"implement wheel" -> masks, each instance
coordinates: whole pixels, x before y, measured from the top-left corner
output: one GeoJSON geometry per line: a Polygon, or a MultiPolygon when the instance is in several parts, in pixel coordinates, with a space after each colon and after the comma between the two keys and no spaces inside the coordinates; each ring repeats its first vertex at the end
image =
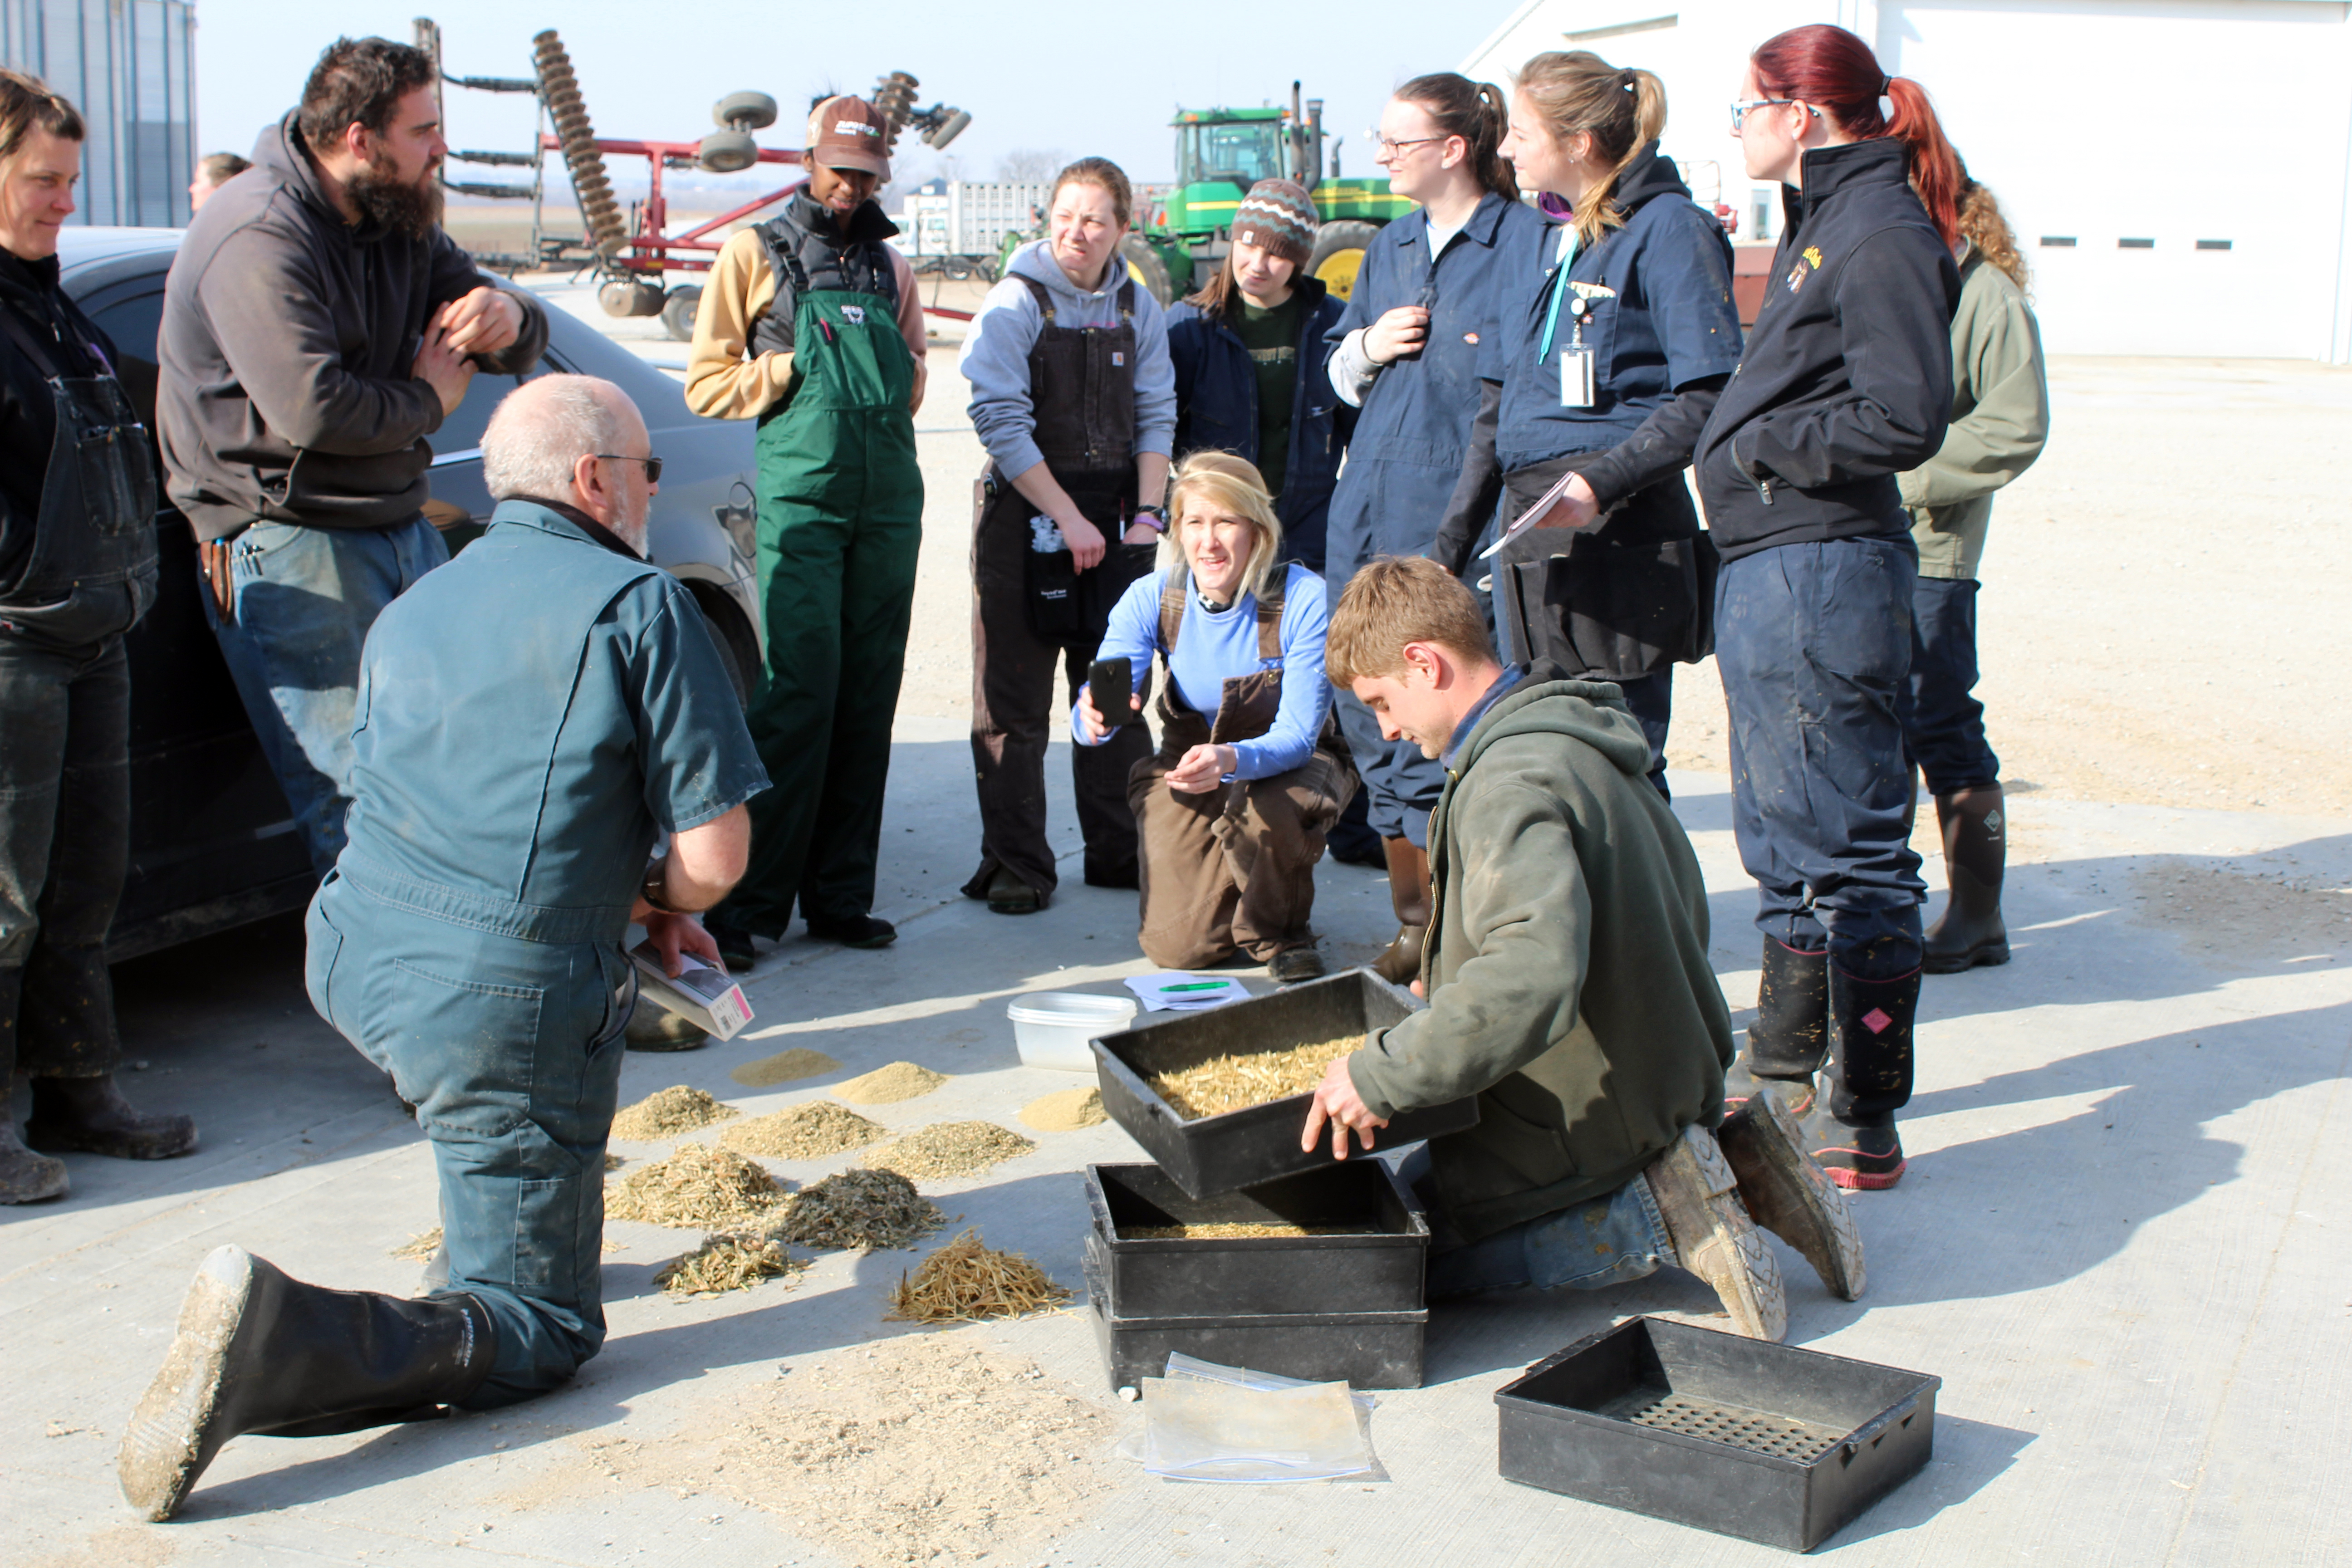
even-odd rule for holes
{"type": "Polygon", "coordinates": [[[660,318],[666,331],[673,340],[689,342],[693,340],[702,287],[695,285],[681,285],[670,290],[661,309],[660,318]]]}
{"type": "Polygon", "coordinates": [[[1343,220],[1322,225],[1318,231],[1316,243],[1306,264],[1306,270],[1323,283],[1333,296],[1343,300],[1349,299],[1363,260],[1366,248],[1381,226],[1362,220],[1343,220]]]}

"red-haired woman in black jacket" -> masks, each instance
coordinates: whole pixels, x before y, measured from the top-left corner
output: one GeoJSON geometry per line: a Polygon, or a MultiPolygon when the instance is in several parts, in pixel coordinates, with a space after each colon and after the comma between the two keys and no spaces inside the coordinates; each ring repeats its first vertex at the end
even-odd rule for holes
{"type": "Polygon", "coordinates": [[[1775,36],[1753,53],[1732,119],[1749,177],[1782,183],[1786,225],[1765,298],[1739,364],[1701,436],[1694,461],[1712,536],[1724,561],[1717,598],[1717,653],[1729,710],[1736,829],[1744,864],[1759,883],[1764,973],[1743,1066],[1758,1079],[1806,1080],[1828,1059],[1830,1101],[1811,1121],[1816,1156],[1847,1187],[1891,1187],[1906,1168],[1894,1115],[1909,1098],[1921,953],[1919,863],[1905,831],[1907,781],[1896,702],[1908,673],[1916,553],[1895,477],[1933,457],[1944,437],[1951,399],[1949,320],[1959,290],[1952,247],[1960,167],[1920,86],[1885,75],[1866,44],[1844,29],[1816,24],[1775,36]]]}

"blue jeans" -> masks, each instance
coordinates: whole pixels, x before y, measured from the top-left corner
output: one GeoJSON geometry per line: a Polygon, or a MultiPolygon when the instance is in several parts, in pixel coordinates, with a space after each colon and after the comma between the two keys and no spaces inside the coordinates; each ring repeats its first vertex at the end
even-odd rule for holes
{"type": "Polygon", "coordinates": [[[634,972],[617,944],[538,942],[464,927],[396,908],[331,871],[307,914],[307,990],[318,1012],[393,1080],[434,1150],[450,1271],[445,1291],[473,1294],[495,1320],[500,1340],[491,1374],[467,1405],[484,1409],[531,1397],[561,1385],[601,1349],[606,1332],[601,1296],[604,1161],[625,1049],[623,1032],[635,1001],[634,972]]]}
{"type": "Polygon", "coordinates": [[[209,586],[199,581],[200,599],[261,746],[294,815],[315,868],[323,876],[342,850],[353,756],[352,732],[362,650],[368,632],[383,607],[450,555],[438,531],[421,516],[387,530],[325,530],[258,521],[236,536],[233,561],[235,625],[220,622],[209,586]]]}
{"type": "Polygon", "coordinates": [[[1726,562],[1717,584],[1716,652],[1728,709],[1735,828],[1744,867],[1759,885],[1759,930],[1795,950],[1831,952],[1834,964],[1859,980],[1891,980],[1917,968],[1921,961],[1920,858],[1909,848],[1904,818],[1910,787],[1896,707],[1909,674],[1916,551],[1906,537],[1786,544],[1726,562]]]}
{"type": "Polygon", "coordinates": [[[1906,750],[1925,775],[1930,793],[1939,795],[1998,782],[1999,760],[1987,741],[1982,705],[1971,694],[1978,679],[1976,601],[1979,584],[1974,580],[1920,577],[1915,588],[1912,666],[1900,707],[1906,750]]]}
{"type": "Polygon", "coordinates": [[[1428,820],[1444,789],[1444,771],[1436,760],[1426,757],[1412,741],[1386,742],[1381,736],[1380,720],[1348,690],[1334,689],[1334,709],[1363,786],[1370,827],[1382,840],[1402,837],[1426,848],[1428,820]]]}
{"type": "MultiPolygon", "coordinates": [[[[1645,1177],[1637,1176],[1614,1191],[1561,1212],[1526,1222],[1463,1247],[1430,1255],[1426,1293],[1433,1299],[1509,1289],[1598,1289],[1643,1279],[1674,1258],[1673,1246],[1645,1177]]],[[[1421,1203],[1431,1203],[1426,1144],[1402,1149],[1388,1163],[1421,1203]]]]}

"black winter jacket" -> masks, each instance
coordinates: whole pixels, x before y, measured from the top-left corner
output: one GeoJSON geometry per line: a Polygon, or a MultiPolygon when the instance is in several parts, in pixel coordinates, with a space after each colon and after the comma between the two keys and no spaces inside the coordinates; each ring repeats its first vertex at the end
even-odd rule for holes
{"type": "Polygon", "coordinates": [[[1890,138],[1813,149],[1803,155],[1803,187],[1783,186],[1786,225],[1759,315],[1737,368],[1700,437],[1694,464],[1712,539],[1726,561],[1780,544],[1849,538],[1906,539],[1910,531],[1895,477],[1933,458],[1943,441],[1951,403],[1950,321],[1960,289],[1955,259],[1906,183],[1906,148],[1890,138]]]}
{"type": "MultiPolygon", "coordinates": [[[[1327,371],[1332,346],[1324,340],[1344,313],[1345,302],[1329,294],[1321,280],[1301,271],[1292,284],[1303,304],[1287,462],[1276,504],[1286,557],[1322,571],[1329,501],[1359,410],[1339,400],[1327,371]]],[[[1172,307],[1166,317],[1169,351],[1176,379],[1178,420],[1172,449],[1179,459],[1195,450],[1222,448],[1257,464],[1259,432],[1256,371],[1238,333],[1187,300],[1172,307]]]]}
{"type": "MultiPolygon", "coordinates": [[[[47,468],[56,433],[55,402],[44,373],[8,338],[0,334],[0,604],[8,603],[30,561],[47,468]]],[[[55,358],[60,370],[69,375],[100,375],[112,373],[113,346],[58,287],[59,263],[55,256],[29,261],[0,249],[0,307],[15,316],[55,358]],[[109,363],[97,363],[84,349],[95,348],[109,363]]]]}
{"type": "MultiPolygon", "coordinates": [[[[415,517],[428,496],[429,439],[443,421],[437,395],[411,368],[435,310],[488,281],[441,228],[420,239],[346,222],[317,175],[291,114],[262,133],[253,154],[258,168],[220,190],[191,224],[169,274],[159,340],[161,374],[157,416],[170,495],[205,540],[232,535],[257,520],[330,529],[386,530],[415,517]]],[[[473,355],[479,369],[520,376],[535,365],[549,338],[545,307],[518,291],[525,314],[519,341],[499,353],[473,355]]]]}

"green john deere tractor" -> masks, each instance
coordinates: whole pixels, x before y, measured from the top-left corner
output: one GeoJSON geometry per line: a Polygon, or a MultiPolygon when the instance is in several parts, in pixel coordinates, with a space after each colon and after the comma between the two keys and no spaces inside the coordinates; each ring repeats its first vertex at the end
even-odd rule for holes
{"type": "Polygon", "coordinates": [[[1322,103],[1318,99],[1300,101],[1298,82],[1292,83],[1291,108],[1182,110],[1171,122],[1177,132],[1176,185],[1144,218],[1126,245],[1130,269],[1164,301],[1194,291],[1197,272],[1222,260],[1229,247],[1232,217],[1249,188],[1262,178],[1289,178],[1309,190],[1322,224],[1307,268],[1342,300],[1350,296],[1367,242],[1385,224],[1413,210],[1409,199],[1391,194],[1388,180],[1339,178],[1336,148],[1328,178],[1324,175],[1322,103]]]}
{"type": "MultiPolygon", "coordinates": [[[[1129,274],[1165,304],[1193,291],[1229,249],[1232,216],[1251,186],[1265,178],[1288,177],[1309,190],[1320,218],[1318,237],[1307,268],[1343,300],[1350,296],[1368,240],[1385,224],[1413,210],[1411,200],[1392,195],[1385,179],[1341,179],[1336,148],[1325,178],[1321,100],[1299,100],[1299,83],[1293,82],[1291,108],[1178,110],[1175,186],[1138,221],[1121,247],[1129,274]]],[[[998,257],[999,273],[1019,246],[1044,234],[1037,229],[1006,236],[998,257]]]]}

